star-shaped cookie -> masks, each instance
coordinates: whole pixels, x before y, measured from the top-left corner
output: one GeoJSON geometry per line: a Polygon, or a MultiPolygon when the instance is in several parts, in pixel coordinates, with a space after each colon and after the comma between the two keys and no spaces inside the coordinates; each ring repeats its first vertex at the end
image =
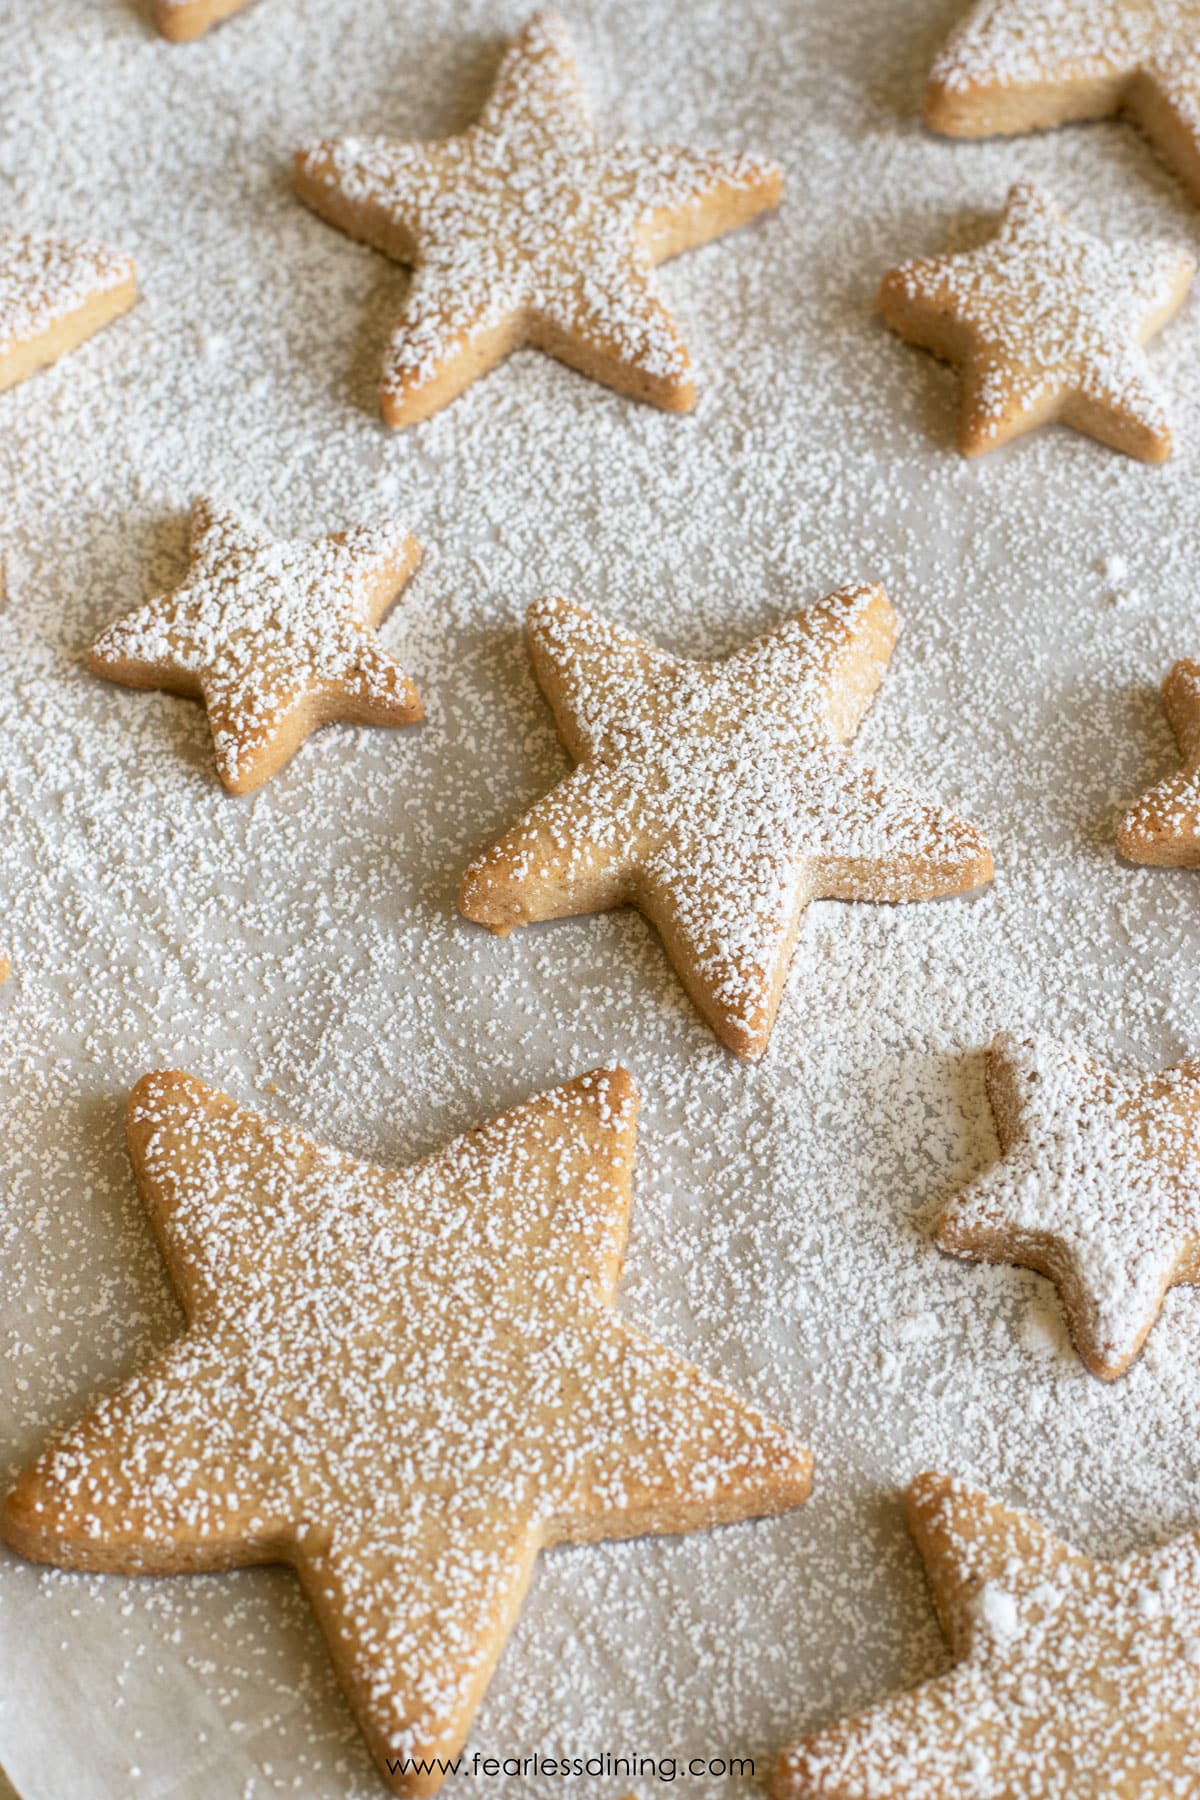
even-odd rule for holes
{"type": "Polygon", "coordinates": [[[1200,868],[1200,662],[1184,660],[1175,663],[1162,686],[1164,706],[1178,742],[1183,763],[1180,773],[1155,785],[1124,815],[1117,843],[1122,854],[1131,860],[1146,864],[1200,868]]]}
{"type": "Polygon", "coordinates": [[[1198,199],[1200,195],[1200,0],[979,0],[951,37],[931,69],[925,103],[926,121],[937,131],[960,138],[1022,133],[1075,120],[1103,118],[1123,110],[1132,115],[1198,199]]]}
{"type": "Polygon", "coordinates": [[[12,386],[39,368],[51,364],[130,308],[138,297],[132,260],[95,244],[71,242],[58,237],[33,234],[0,234],[0,391],[12,386]]]}
{"type": "Polygon", "coordinates": [[[1024,1041],[1003,1033],[987,1048],[987,1085],[1003,1159],[947,1205],[936,1226],[935,1240],[943,1250],[969,1259],[1018,1264],[1048,1276],[1058,1287],[1075,1344],[1089,1370],[1108,1381],[1123,1374],[1141,1349],[1170,1285],[1200,1280],[1200,1060],[1142,1078],[1122,1079],[1048,1038],[1024,1041]]]}
{"type": "Polygon", "coordinates": [[[185,1334],[25,1469],[0,1514],[3,1538],[22,1555],[68,1568],[160,1574],[284,1560],[294,1563],[361,1727],[396,1793],[432,1793],[441,1776],[405,1768],[406,1760],[455,1756],[518,1612],[537,1551],[548,1544],[690,1530],[788,1509],[807,1497],[812,1459],[791,1437],[613,1313],[631,1198],[637,1104],[632,1079],[621,1069],[594,1071],[515,1108],[405,1171],[368,1166],[266,1121],[179,1071],[147,1075],[132,1094],[127,1124],[134,1171],[189,1322],[185,1334]]]}
{"type": "Polygon", "coordinates": [[[804,909],[816,897],[896,902],[964,891],[991,877],[992,856],[976,829],[852,763],[844,751],[883,676],[899,624],[883,589],[863,585],[832,594],[719,663],[681,660],[559,597],[534,603],[525,620],[533,666],[576,769],[466,872],[459,900],[463,914],[501,933],[521,924],[634,903],[655,923],[683,985],[722,1041],[744,1057],[757,1058],[767,1046],[804,909]]]}
{"type": "Polygon", "coordinates": [[[696,402],[689,356],[652,273],[655,264],[734,228],[778,202],[782,179],[778,166],[757,157],[624,142],[601,145],[589,119],[565,25],[555,12],[536,15],[510,46],[479,121],[459,136],[432,142],[353,137],[302,150],[295,159],[295,182],[300,196],[338,227],[415,269],[402,315],[386,353],[381,390],[381,409],[388,425],[401,426],[426,418],[520,345],[534,345],[609,386],[669,410],[688,411],[696,402]]]}
{"type": "Polygon", "coordinates": [[[959,447],[966,456],[979,455],[1047,422],[1060,421],[1144,461],[1161,462],[1171,454],[1171,432],[1164,407],[1142,346],[1183,304],[1195,270],[1194,258],[1183,247],[1161,242],[1108,244],[1077,228],[1035,184],[1026,180],[1012,187],[997,236],[978,249],[904,264],[885,275],[877,304],[887,324],[901,336],[964,368],[959,447]]]}
{"type": "Polygon", "coordinates": [[[773,1800],[1165,1800],[1200,1793],[1200,1740],[1194,1726],[1200,1699],[1200,1538],[1192,1534],[1112,1563],[1092,1561],[1030,1518],[945,1475],[924,1474],[913,1483],[906,1500],[909,1527],[924,1561],[940,1622],[956,1659],[952,1671],[807,1738],[781,1756],[772,1785],[773,1800]]]}
{"type": "Polygon", "coordinates": [[[249,793],[275,774],[315,728],[330,721],[404,726],[424,715],[414,682],[378,644],[374,630],[415,568],[422,554],[416,540],[400,526],[358,527],[313,541],[273,541],[252,521],[202,498],[193,508],[191,566],[183,586],[157,596],[113,624],[96,640],[86,660],[93,673],[132,687],[160,689],[202,699],[208,711],[220,779],[231,793],[249,793]]]}

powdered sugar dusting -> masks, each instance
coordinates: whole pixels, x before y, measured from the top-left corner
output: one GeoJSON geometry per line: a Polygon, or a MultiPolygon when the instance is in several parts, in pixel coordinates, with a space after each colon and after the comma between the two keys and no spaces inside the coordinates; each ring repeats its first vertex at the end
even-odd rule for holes
{"type": "MultiPolygon", "coordinates": [[[[787,161],[788,199],[770,219],[657,271],[704,381],[695,415],[665,418],[533,354],[516,358],[427,424],[389,435],[378,422],[377,371],[408,277],[311,216],[289,189],[289,152],[333,132],[430,140],[474,121],[530,0],[352,0],[265,0],[182,51],[123,0],[13,7],[0,83],[0,160],[13,230],[55,226],[135,253],[145,301],[88,349],[4,395],[0,872],[13,974],[0,993],[5,1182],[1,1219],[4,1478],[179,1333],[180,1319],[129,1171],[121,1123],[130,1086],[151,1066],[186,1066],[247,1106],[372,1163],[399,1168],[574,1071],[620,1060],[636,1074],[644,1110],[621,1311],[816,1448],[814,1497],[790,1516],[703,1534],[547,1551],[475,1721],[470,1750],[753,1757],[757,1776],[611,1773],[599,1800],[756,1800],[780,1745],[949,1666],[898,1496],[921,1467],[958,1472],[1105,1559],[1165,1541],[1200,1522],[1200,1304],[1176,1288],[1130,1373],[1114,1386],[1023,1339],[1022,1322],[1062,1311],[1041,1276],[947,1257],[928,1241],[929,1213],[998,1158],[979,1051],[997,1030],[1046,1031],[1121,1069],[1159,1070],[1194,1054],[1200,991],[1196,873],[1125,865],[1114,850],[1120,812],[1181,761],[1158,689],[1175,658],[1195,652],[1200,310],[1185,306],[1153,356],[1179,441],[1154,471],[1054,427],[972,464],[952,455],[960,377],[897,344],[871,312],[880,275],[903,258],[976,242],[1014,177],[1028,172],[1100,239],[1196,241],[1197,212],[1127,124],[969,145],[932,136],[917,119],[928,62],[958,9],[950,0],[724,5],[708,0],[572,0],[570,32],[604,136],[765,147],[787,161]],[[719,660],[845,579],[884,583],[907,624],[852,753],[986,825],[998,878],[969,903],[810,906],[768,1057],[753,1069],[725,1052],[682,993],[654,932],[632,908],[495,937],[456,917],[455,888],[469,860],[562,777],[567,762],[529,667],[520,621],[539,593],[564,592],[678,657],[719,660]],[[403,519],[427,549],[418,578],[379,641],[419,676],[428,716],[419,732],[324,731],[245,805],[223,800],[203,709],[169,695],[126,693],[80,667],[81,652],[136,601],[186,579],[191,496],[234,497],[285,541],[356,520],[403,519]],[[1115,609],[1099,559],[1113,556],[1141,606],[1115,609]]],[[[157,1579],[48,1573],[2,1558],[5,1663],[0,1758],[25,1800],[301,1795],[374,1800],[381,1789],[290,1570],[157,1579]]],[[[563,1800],[562,1778],[529,1775],[530,1800],[563,1800]]],[[[463,1775],[444,1800],[479,1800],[489,1783],[463,1775]]]]}
{"type": "Polygon", "coordinates": [[[273,542],[256,523],[201,500],[193,512],[193,568],[184,586],[149,601],[106,629],[92,647],[90,662],[95,672],[140,685],[162,685],[200,693],[209,711],[219,774],[233,788],[252,780],[257,762],[288,729],[293,714],[326,696],[330,717],[348,703],[354,713],[400,723],[419,713],[411,683],[398,664],[378,648],[372,632],[385,603],[379,590],[382,577],[388,600],[419,556],[419,547],[401,526],[361,527],[314,542],[273,542]]]}
{"type": "Polygon", "coordinates": [[[885,668],[896,628],[890,604],[880,590],[861,587],[829,596],[718,664],[701,664],[667,656],[574,605],[551,599],[531,607],[526,624],[535,663],[558,714],[560,732],[580,766],[465,875],[461,905],[468,916],[500,928],[632,900],[663,926],[687,986],[706,1000],[726,1041],[757,1055],[765,1042],[802,911],[814,898],[834,896],[872,901],[913,899],[974,886],[991,875],[991,857],[978,831],[851,762],[840,745],[856,728],[885,668]]]}
{"type": "Polygon", "coordinates": [[[1200,865],[1200,663],[1186,659],[1175,663],[1163,685],[1163,702],[1180,747],[1182,769],[1149,790],[1128,810],[1121,822],[1118,843],[1123,853],[1136,861],[1190,867],[1200,865]]]}
{"type": "Polygon", "coordinates": [[[1032,1264],[1055,1276],[1063,1290],[1068,1316],[1085,1355],[1106,1373],[1119,1373],[1141,1346],[1159,1311],[1164,1290],[1174,1280],[1192,1280],[1200,1270],[1200,1065],[1193,1063],[1137,1080],[1117,1077],[1047,1038],[1024,1042],[1005,1034],[989,1050],[989,1078],[1005,1153],[1000,1164],[952,1202],[939,1224],[939,1238],[948,1249],[1032,1264]]]}
{"type": "Polygon", "coordinates": [[[389,253],[417,265],[403,315],[386,353],[383,388],[397,402],[432,387],[452,359],[473,361],[472,375],[522,341],[538,343],[599,372],[607,364],[649,379],[648,397],[668,395],[688,381],[688,354],[652,280],[652,267],[661,257],[726,227],[705,222],[705,203],[741,190],[744,217],[768,200],[752,198],[757,187],[778,186],[778,170],[762,159],[623,142],[604,147],[590,125],[564,22],[555,12],[536,16],[506,56],[479,122],[464,135],[427,144],[351,137],[305,151],[296,163],[300,193],[320,210],[389,253]]]}
{"type": "Polygon", "coordinates": [[[1189,1724],[1200,1693],[1200,1675],[1185,1653],[1200,1618],[1200,1539],[1191,1536],[1113,1564],[1091,1563],[1057,1541],[1033,1520],[993,1503],[959,1483],[926,1476],[914,1486],[910,1502],[916,1536],[961,1658],[950,1674],[812,1739],[781,1763],[776,1800],[865,1800],[897,1794],[928,1800],[950,1793],[978,1800],[1005,1800],[1016,1794],[1066,1800],[1082,1792],[1187,1794],[1200,1782],[1200,1754],[1189,1724]]]}
{"type": "Polygon", "coordinates": [[[966,89],[983,80],[1001,87],[1034,86],[1059,79],[1093,79],[1113,74],[1129,76],[1141,68],[1178,67],[1186,59],[1200,21],[1198,0],[982,0],[968,14],[934,64],[933,77],[952,89],[966,89]]]}
{"type": "Polygon", "coordinates": [[[87,305],[93,298],[127,284],[133,273],[129,259],[102,246],[42,234],[0,233],[0,357],[19,345],[40,336],[87,305]]]}
{"type": "Polygon", "coordinates": [[[977,0],[934,61],[926,90],[926,116],[935,129],[964,137],[1026,132],[1074,120],[1103,118],[1124,110],[1136,119],[1197,200],[1200,193],[1200,0],[977,0]]]}
{"type": "Polygon", "coordinates": [[[366,1167],[255,1117],[193,1079],[169,1072],[139,1082],[130,1109],[130,1142],[146,1199],[190,1320],[187,1334],[50,1448],[8,1499],[5,1530],[32,1553],[70,1566],[177,1572],[289,1556],[300,1569],[378,1756],[453,1755],[466,1733],[483,1673],[516,1613],[532,1556],[543,1543],[695,1527],[798,1504],[808,1491],[809,1455],[673,1355],[611,1317],[612,1292],[624,1245],[637,1099],[624,1071],[598,1071],[495,1120],[403,1175],[366,1167]]]}
{"type": "Polygon", "coordinates": [[[1169,447],[1170,433],[1165,410],[1140,344],[1174,310],[1195,269],[1194,258],[1178,244],[1106,244],[1073,224],[1036,184],[1024,180],[1011,190],[997,237],[979,249],[901,266],[884,283],[885,313],[892,293],[900,293],[911,312],[897,314],[897,327],[921,341],[922,318],[937,335],[951,322],[964,334],[969,390],[963,406],[973,448],[980,449],[1058,414],[1088,429],[1088,418],[1071,412],[1075,398],[1169,447]]]}

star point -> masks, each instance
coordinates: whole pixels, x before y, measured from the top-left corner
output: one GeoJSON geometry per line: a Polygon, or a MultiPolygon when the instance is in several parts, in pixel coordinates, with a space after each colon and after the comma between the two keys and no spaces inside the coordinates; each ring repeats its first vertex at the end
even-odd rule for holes
{"type": "Polygon", "coordinates": [[[228,18],[249,4],[251,0],[154,0],[154,20],[161,34],[173,42],[188,42],[199,38],[214,25],[228,18]]]}
{"type": "Polygon", "coordinates": [[[0,392],[16,384],[35,371],[54,362],[130,309],[138,298],[133,260],[96,244],[74,242],[50,235],[0,233],[0,392]]]}
{"type": "Polygon", "coordinates": [[[313,730],[330,721],[401,726],[421,720],[424,710],[412,679],[379,645],[374,631],[420,561],[420,545],[400,525],[358,527],[310,542],[271,540],[256,523],[204,497],[193,507],[190,567],[185,583],[145,603],[106,628],[87,656],[92,673],[134,688],[158,688],[202,700],[208,711],[219,778],[232,793],[249,793],[277,772],[313,730]]]}
{"type": "Polygon", "coordinates": [[[1125,111],[1132,116],[1196,198],[1200,198],[1200,0],[977,0],[935,60],[926,91],[925,118],[934,131],[967,138],[1024,133],[1073,121],[1103,118],[1125,111]]]}
{"type": "Polygon", "coordinates": [[[1182,659],[1173,666],[1162,686],[1163,704],[1179,745],[1182,770],[1151,788],[1125,813],[1119,829],[1118,848],[1123,856],[1142,864],[1191,868],[1200,867],[1200,662],[1182,659]]]}
{"type": "Polygon", "coordinates": [[[455,1756],[518,1611],[537,1551],[552,1544],[695,1529],[786,1510],[807,1498],[812,1457],[780,1428],[612,1312],[629,1216],[636,1133],[637,1091],[625,1070],[601,1068],[521,1104],[404,1171],[369,1166],[250,1113],[194,1077],[168,1070],[142,1079],[129,1100],[128,1137],[136,1179],[188,1319],[184,1335],[47,1449],[19,1478],[0,1515],[3,1538],[23,1556],[71,1568],[161,1574],[284,1560],[296,1566],[362,1730],[396,1793],[430,1793],[439,1778],[400,1767],[400,1759],[455,1756]]]}
{"type": "Polygon", "coordinates": [[[1001,1146],[1001,1161],[948,1203],[935,1228],[935,1242],[951,1255],[1029,1267],[1056,1283],[1078,1354],[1093,1373],[1109,1381],[1125,1373],[1143,1346],[1170,1285],[1200,1280],[1200,1062],[1188,1062],[1149,1077],[1121,1078],[1049,1038],[1021,1039],[1001,1033],[986,1052],[987,1088],[1001,1146]]]}
{"type": "Polygon", "coordinates": [[[351,137],[301,150],[295,158],[295,183],[301,198],[335,225],[414,269],[403,313],[386,351],[380,396],[384,421],[397,428],[432,415],[515,349],[532,344],[602,383],[667,410],[690,411],[696,397],[687,349],[653,277],[655,264],[730,230],[777,203],[782,180],[779,168],[756,157],[631,143],[601,144],[591,124],[565,24],[557,13],[535,15],[509,47],[479,120],[459,136],[428,144],[351,137]]]}
{"type": "Polygon", "coordinates": [[[959,448],[967,457],[982,454],[1046,423],[1060,421],[1138,459],[1161,463],[1171,452],[1171,430],[1142,346],[1182,305],[1195,270],[1194,258],[1179,246],[1163,243],[1106,243],[1079,229],[1036,184],[1025,179],[1011,188],[998,233],[978,249],[910,262],[888,271],[877,304],[886,324],[901,336],[964,369],[959,448]]]}
{"type": "Polygon", "coordinates": [[[1200,1782],[1200,1756],[1192,1723],[1200,1695],[1200,1538],[1190,1535],[1114,1563],[1091,1561],[1030,1517],[959,1481],[930,1472],[911,1484],[905,1507],[910,1530],[925,1565],[935,1607],[956,1661],[952,1671],[815,1733],[780,1756],[771,1792],[774,1800],[1001,1800],[1036,1795],[1042,1800],[1077,1800],[1078,1796],[1191,1794],[1200,1782]]]}
{"type": "Polygon", "coordinates": [[[742,1056],[758,1057],[766,1050],[804,909],[816,897],[895,902],[963,891],[991,878],[991,853],[975,828],[912,797],[874,771],[858,769],[844,752],[881,680],[895,640],[898,620],[882,588],[860,587],[832,594],[719,663],[679,659],[561,598],[535,602],[526,620],[533,667],[576,768],[465,874],[459,899],[464,915],[503,934],[516,925],[635,903],[656,926],[681,982],[722,1041],[742,1056]]]}

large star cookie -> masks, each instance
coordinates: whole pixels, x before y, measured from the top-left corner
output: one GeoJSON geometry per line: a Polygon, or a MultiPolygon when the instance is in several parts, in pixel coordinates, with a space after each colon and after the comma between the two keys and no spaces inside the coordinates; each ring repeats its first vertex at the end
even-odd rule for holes
{"type": "Polygon", "coordinates": [[[953,34],[931,69],[925,104],[926,121],[936,130],[959,138],[1020,133],[1075,120],[1100,118],[1128,110],[1193,192],[1200,199],[1200,0],[980,0],[953,34]]]}
{"type": "Polygon", "coordinates": [[[528,610],[527,631],[533,665],[576,769],[466,872],[459,901],[465,915],[503,933],[514,925],[634,903],[652,920],[687,991],[721,1039],[741,1055],[758,1058],[767,1046],[804,909],[813,898],[907,901],[970,889],[991,877],[992,857],[977,830],[851,763],[842,746],[856,731],[890,658],[899,622],[882,589],[855,586],[829,596],[723,661],[709,664],[681,660],[561,599],[543,599],[528,610]]]}
{"type": "Polygon", "coordinates": [[[1200,1062],[1191,1062],[1139,1079],[1121,1079],[1046,1038],[1025,1042],[1003,1033],[989,1047],[986,1060],[987,1085],[1003,1159],[947,1205],[935,1229],[936,1243],[956,1256],[1027,1266],[1049,1277],[1059,1289],[1073,1338],[1087,1367],[1106,1380],[1120,1376],[1135,1358],[1159,1313],[1165,1292],[1175,1283],[1200,1281],[1200,1062]]]}
{"type": "Polygon", "coordinates": [[[113,624],[96,640],[87,659],[92,672],[132,687],[162,689],[202,699],[208,711],[220,780],[233,793],[248,793],[276,773],[314,729],[333,720],[382,725],[406,725],[422,718],[422,705],[412,680],[376,642],[375,628],[420,560],[420,546],[400,526],[361,527],[310,541],[273,542],[252,522],[202,499],[193,508],[191,566],[183,586],[154,598],[113,624]]]}
{"type": "Polygon", "coordinates": [[[529,22],[506,54],[479,122],[457,137],[431,142],[352,137],[298,152],[294,176],[300,196],[337,226],[414,268],[412,284],[385,359],[380,402],[386,423],[398,427],[426,418],[523,343],[536,346],[605,384],[669,410],[690,410],[695,398],[688,353],[654,280],[653,265],[730,230],[777,203],[782,179],[779,167],[760,158],[623,142],[602,146],[590,123],[564,23],[549,11],[529,22]]]}
{"type": "Polygon", "coordinates": [[[231,16],[248,4],[250,0],[154,0],[154,18],[160,32],[169,39],[178,42],[194,40],[202,35],[212,26],[231,16]]]}
{"type": "Polygon", "coordinates": [[[792,1508],[809,1493],[811,1456],[781,1430],[613,1313],[631,1196],[637,1112],[633,1080],[622,1070],[597,1070],[521,1105],[402,1172],[364,1165],[240,1109],[228,1097],[177,1071],[146,1076],[132,1093],[127,1126],[135,1174],[189,1321],[184,1336],[64,1435],[21,1475],[0,1516],[4,1539],[22,1555],[73,1569],[165,1573],[283,1560],[295,1564],[360,1725],[396,1793],[429,1794],[441,1779],[406,1762],[456,1755],[519,1609],[537,1551],[550,1543],[686,1531],[792,1508]]]}
{"type": "Polygon", "coordinates": [[[948,1477],[925,1473],[908,1490],[907,1519],[927,1571],[940,1621],[956,1660],[951,1672],[817,1733],[782,1755],[772,1787],[773,1800],[1162,1800],[1200,1793],[1200,1740],[1194,1726],[1200,1699],[1200,1538],[1190,1535],[1112,1563],[1091,1561],[1033,1520],[948,1477]]]}
{"type": "Polygon", "coordinates": [[[0,391],[14,385],[39,368],[52,363],[130,308],[138,297],[132,260],[95,244],[69,242],[57,237],[27,234],[0,234],[0,391]]]}
{"type": "Polygon", "coordinates": [[[1013,186],[997,236],[979,249],[907,263],[887,273],[877,302],[887,324],[908,340],[964,367],[959,449],[975,456],[1050,421],[1060,421],[1149,463],[1164,461],[1172,449],[1169,423],[1142,346],[1178,309],[1187,293],[1196,266],[1190,252],[1164,242],[1107,244],[1076,227],[1032,181],[1013,186]]]}
{"type": "Polygon", "coordinates": [[[1185,660],[1175,663],[1162,686],[1164,706],[1178,742],[1183,763],[1182,771],[1154,786],[1123,816],[1117,843],[1122,854],[1136,863],[1200,868],[1200,662],[1185,660]]]}

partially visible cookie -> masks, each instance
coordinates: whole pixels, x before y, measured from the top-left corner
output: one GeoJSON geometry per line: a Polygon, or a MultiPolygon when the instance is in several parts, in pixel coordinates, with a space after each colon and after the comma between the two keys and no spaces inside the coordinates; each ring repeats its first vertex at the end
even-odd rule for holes
{"type": "Polygon", "coordinates": [[[413,681],[376,640],[375,629],[420,560],[420,545],[399,525],[354,528],[313,541],[273,541],[256,523],[202,498],[193,508],[191,566],[184,585],[152,599],[111,625],[94,643],[87,659],[93,673],[135,688],[157,688],[202,699],[209,714],[219,777],[231,793],[249,793],[278,771],[313,730],[330,721],[399,726],[419,721],[424,712],[413,681]]]}
{"type": "MultiPolygon", "coordinates": [[[[11,971],[11,965],[7,954],[0,952],[0,986],[7,980],[11,971]]],[[[0,598],[4,592],[4,574],[3,565],[0,563],[0,598]]]]}
{"type": "Polygon", "coordinates": [[[935,1228],[935,1243],[953,1255],[1032,1268],[1056,1283],[1075,1345],[1089,1370],[1112,1381],[1127,1370],[1151,1330],[1170,1285],[1200,1281],[1200,1060],[1141,1078],[1121,1078],[1047,1037],[1025,1040],[1001,1033],[986,1051],[986,1079],[1003,1159],[947,1204],[935,1228]]]}
{"type": "Polygon", "coordinates": [[[387,424],[398,427],[428,417],[520,345],[534,345],[606,385],[671,411],[691,410],[695,397],[689,354],[653,275],[654,264],[730,230],[778,203],[782,180],[780,167],[759,157],[622,141],[602,145],[591,124],[565,24],[555,12],[543,12],[525,27],[506,54],[480,120],[458,136],[427,143],[359,136],[320,144],[296,154],[295,181],[299,196],[338,227],[415,269],[400,321],[386,353],[380,405],[387,424]]]}
{"type": "Polygon", "coordinates": [[[978,0],[939,54],[930,73],[925,102],[925,119],[933,129],[959,138],[1021,133],[1070,121],[1106,117],[1123,110],[1132,115],[1196,197],[1200,199],[1200,0],[978,0]]]}
{"type": "Polygon", "coordinates": [[[51,364],[129,309],[137,298],[135,269],[131,259],[98,245],[73,242],[55,236],[31,234],[0,234],[0,391],[12,386],[39,368],[51,364]]]}
{"type": "Polygon", "coordinates": [[[1183,766],[1179,772],[1154,786],[1126,812],[1119,828],[1118,845],[1122,855],[1138,863],[1192,868],[1200,867],[1200,661],[1180,660],[1171,669],[1162,686],[1163,703],[1178,742],[1183,766]]]}
{"type": "Polygon", "coordinates": [[[810,1736],[780,1757],[771,1791],[774,1800],[1163,1800],[1200,1794],[1200,1740],[1194,1728],[1200,1694],[1200,1537],[1191,1534],[1111,1563],[1090,1560],[1026,1515],[957,1480],[928,1472],[915,1480],[907,1495],[908,1526],[924,1561],[937,1613],[956,1663],[950,1672],[810,1736]]]}
{"type": "Polygon", "coordinates": [[[978,249],[907,263],[888,272],[877,302],[886,323],[903,337],[964,369],[959,447],[966,456],[979,455],[1047,422],[1060,421],[1144,461],[1161,462],[1171,453],[1171,428],[1142,346],[1182,305],[1195,271],[1195,260],[1185,248],[1164,242],[1107,244],[1078,228],[1032,181],[1012,187],[997,236],[978,249]]]}
{"type": "Polygon", "coordinates": [[[804,910],[817,897],[897,902],[962,892],[991,878],[992,856],[976,828],[852,762],[844,748],[871,702],[891,655],[899,623],[884,590],[862,585],[831,594],[719,663],[680,659],[560,598],[547,598],[530,607],[525,625],[534,669],[576,768],[466,872],[459,897],[462,913],[502,934],[514,926],[633,903],[652,920],[689,995],[724,1043],[741,1055],[757,1059],[767,1047],[804,910]]]}
{"type": "Polygon", "coordinates": [[[442,1781],[433,1759],[455,1757],[517,1616],[539,1549],[552,1544],[690,1531],[796,1507],[809,1493],[812,1458],[792,1437],[613,1311],[627,1232],[636,1139],[637,1092],[625,1070],[599,1069],[517,1106],[407,1170],[370,1167],[254,1115],[202,1082],[174,1070],[144,1077],[131,1095],[127,1131],[136,1178],[188,1319],[185,1332],[25,1469],[0,1513],[3,1539],[21,1555],[73,1569],[164,1574],[287,1560],[297,1568],[353,1710],[394,1793],[431,1794],[442,1781]]]}
{"type": "Polygon", "coordinates": [[[154,0],[154,17],[159,30],[166,37],[177,42],[194,40],[202,35],[212,26],[231,16],[248,4],[250,0],[154,0]]]}

